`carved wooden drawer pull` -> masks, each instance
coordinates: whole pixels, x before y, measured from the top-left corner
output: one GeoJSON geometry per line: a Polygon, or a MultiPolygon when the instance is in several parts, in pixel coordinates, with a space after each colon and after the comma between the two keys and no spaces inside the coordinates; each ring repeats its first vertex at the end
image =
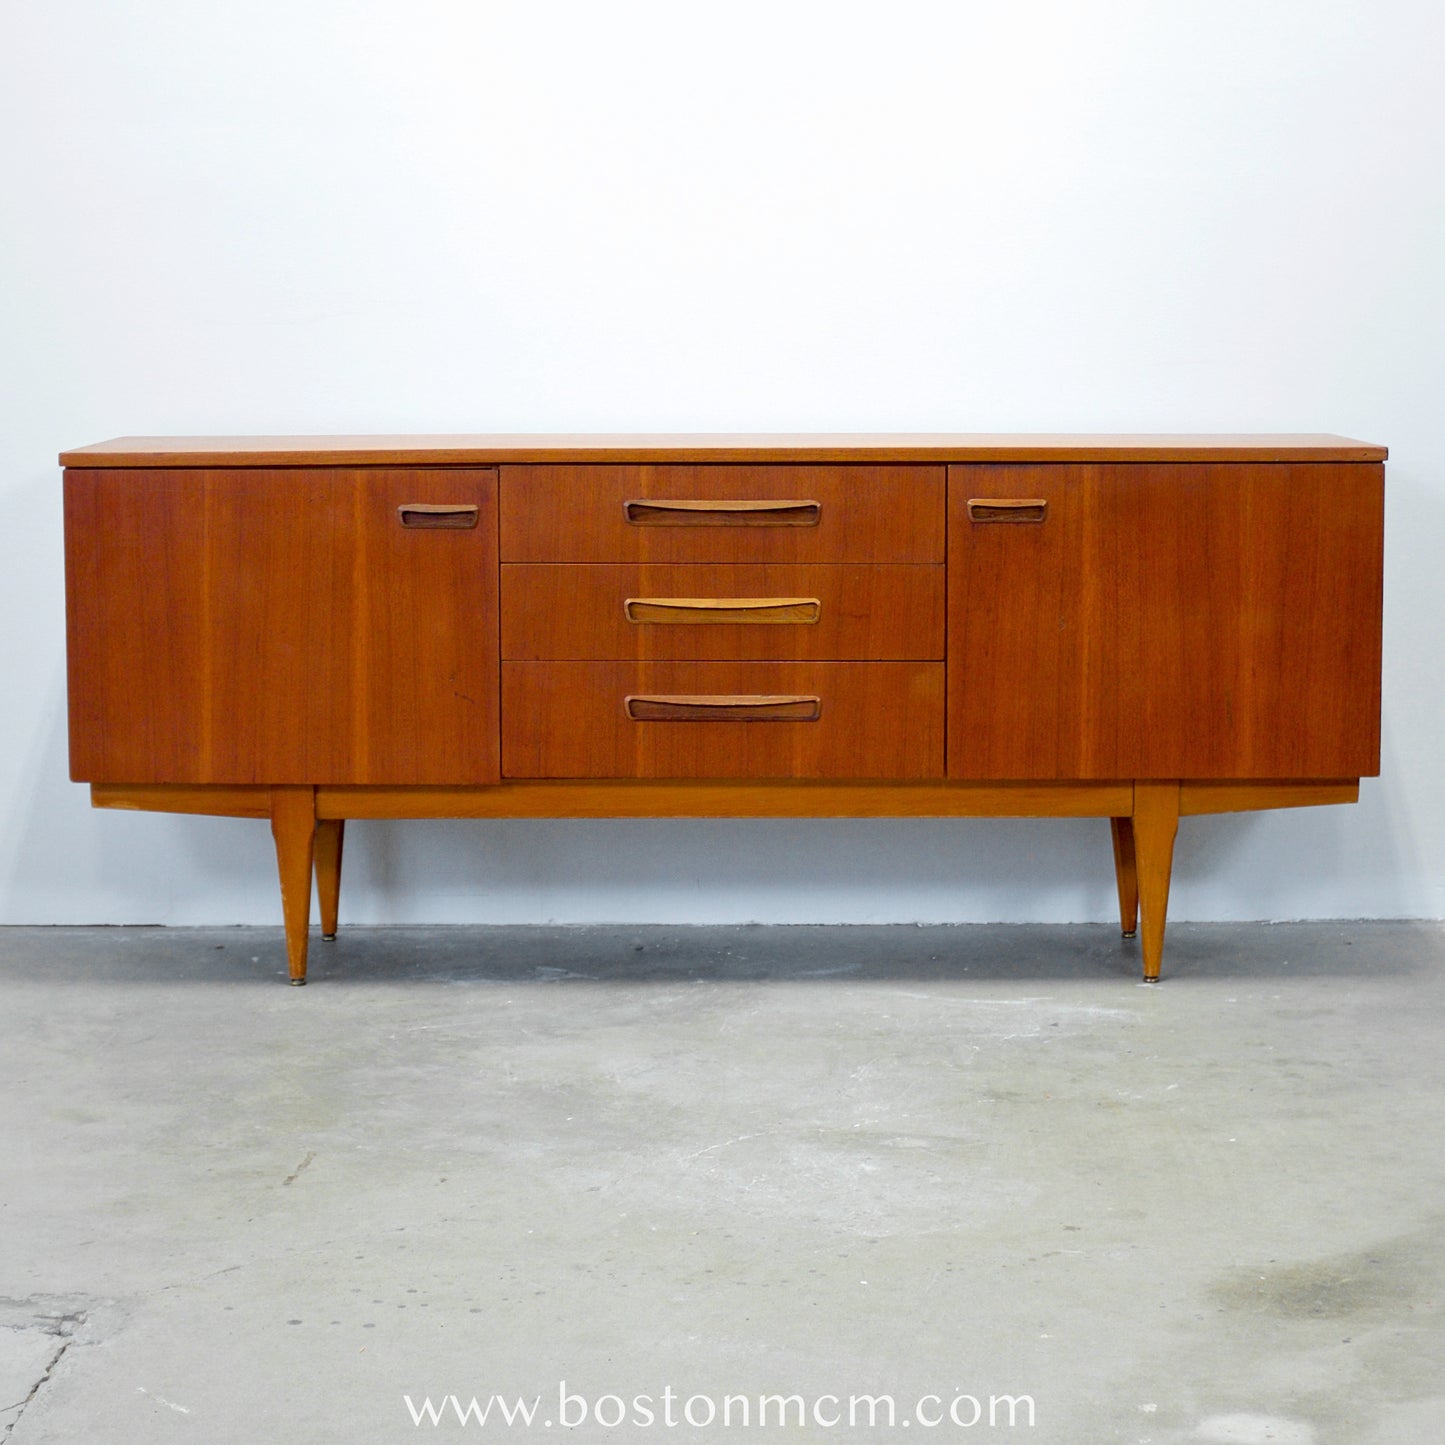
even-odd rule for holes
{"type": "Polygon", "coordinates": [[[416,504],[398,506],[398,517],[403,527],[414,529],[472,529],[478,525],[479,507],[473,504],[416,504]]]}
{"type": "Polygon", "coordinates": [[[811,500],[679,500],[633,499],[624,503],[626,522],[637,526],[807,527],[818,526],[822,504],[811,500]]]}
{"type": "Polygon", "coordinates": [[[1046,518],[1048,504],[1045,499],[1014,499],[970,498],[967,503],[969,520],[974,523],[1042,523],[1046,518]]]}
{"type": "Polygon", "coordinates": [[[819,622],[821,603],[817,598],[626,598],[623,611],[628,622],[638,624],[810,624],[819,622]]]}
{"type": "Polygon", "coordinates": [[[814,695],[635,695],[625,698],[625,710],[629,719],[639,722],[688,722],[817,721],[821,714],[821,699],[814,695]]]}

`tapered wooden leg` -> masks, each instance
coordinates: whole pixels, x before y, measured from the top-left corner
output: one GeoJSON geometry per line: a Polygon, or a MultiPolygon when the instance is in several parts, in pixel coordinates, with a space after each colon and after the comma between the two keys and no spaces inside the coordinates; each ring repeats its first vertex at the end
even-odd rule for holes
{"type": "Polygon", "coordinates": [[[1133,819],[1127,816],[1111,818],[1111,826],[1122,935],[1126,938],[1133,938],[1137,932],[1139,904],[1138,878],[1136,862],[1133,819]]]}
{"type": "Polygon", "coordinates": [[[334,941],[337,931],[345,821],[328,819],[317,821],[315,839],[315,871],[321,922],[321,934],[323,941],[334,941]]]}
{"type": "Polygon", "coordinates": [[[1133,823],[1142,941],[1143,977],[1146,982],[1159,980],[1174,848],[1179,816],[1179,783],[1140,783],[1135,784],[1133,823]]]}
{"type": "Polygon", "coordinates": [[[270,794],[271,825],[277,853],[290,980],[294,986],[306,983],[308,934],[310,917],[311,887],[316,829],[314,788],[308,786],[271,787],[270,794]]]}

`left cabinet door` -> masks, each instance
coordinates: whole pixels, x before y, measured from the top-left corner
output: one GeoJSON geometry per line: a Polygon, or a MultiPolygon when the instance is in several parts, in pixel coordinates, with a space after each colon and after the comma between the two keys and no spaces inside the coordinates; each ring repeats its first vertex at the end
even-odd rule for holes
{"type": "Polygon", "coordinates": [[[499,779],[496,472],[478,469],[280,467],[199,469],[69,469],[64,476],[71,774],[76,781],[122,783],[477,784],[499,779]]]}

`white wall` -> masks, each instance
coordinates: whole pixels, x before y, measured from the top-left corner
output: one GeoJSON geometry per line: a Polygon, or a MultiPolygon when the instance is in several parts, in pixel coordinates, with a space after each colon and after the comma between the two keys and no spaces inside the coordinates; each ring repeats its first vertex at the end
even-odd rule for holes
{"type": "MultiPolygon", "coordinates": [[[[1445,767],[1439,742],[1445,518],[1445,83],[1445,10],[1432,0],[765,0],[547,3],[543,0],[8,0],[1,39],[0,632],[0,919],[19,922],[273,922],[279,916],[268,832],[261,823],[93,812],[66,776],[58,449],[125,434],[540,430],[1330,430],[1390,445],[1383,779],[1365,783],[1358,808],[1189,822],[1180,836],[1175,918],[1445,915],[1445,767]]],[[[1103,823],[627,823],[355,825],[343,907],[352,921],[1107,919],[1114,904],[1103,823]]]]}

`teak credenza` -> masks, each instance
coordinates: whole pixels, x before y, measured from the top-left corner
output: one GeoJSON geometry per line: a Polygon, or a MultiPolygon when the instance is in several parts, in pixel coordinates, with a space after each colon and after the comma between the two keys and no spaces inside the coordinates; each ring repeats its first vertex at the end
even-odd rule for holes
{"type": "Polygon", "coordinates": [[[1175,833],[1181,815],[1353,801],[1379,758],[1384,447],[1328,436],[546,436],[122,439],[64,453],[71,770],[98,806],[268,818],[276,841],[291,981],[305,982],[313,870],[324,938],[335,936],[345,820],[369,818],[1087,816],[1110,818],[1123,933],[1141,931],[1144,979],[1159,977],[1175,833]]]}

